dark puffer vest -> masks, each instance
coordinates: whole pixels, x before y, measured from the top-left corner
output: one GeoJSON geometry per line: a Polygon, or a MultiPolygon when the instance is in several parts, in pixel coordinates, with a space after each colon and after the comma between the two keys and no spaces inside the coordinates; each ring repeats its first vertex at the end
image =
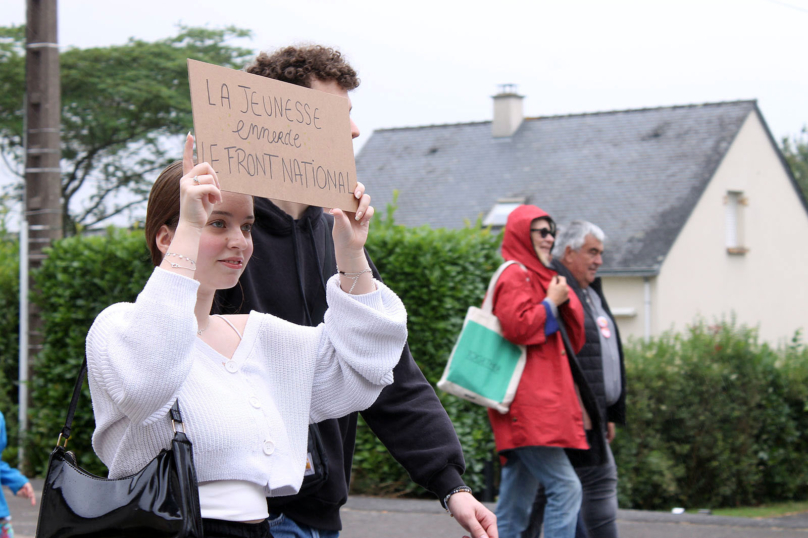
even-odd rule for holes
{"type": "MultiPolygon", "coordinates": [[[[589,288],[600,296],[603,307],[614,324],[618,347],[620,363],[621,393],[617,402],[610,406],[606,406],[606,400],[599,330],[596,323],[596,316],[588,302],[581,287],[567,268],[559,260],[553,260],[552,267],[561,275],[566,277],[569,286],[580,300],[584,310],[584,327],[586,340],[584,345],[577,355],[578,363],[591,390],[595,396],[601,417],[607,418],[601,422],[605,433],[606,421],[625,425],[625,405],[626,387],[624,357],[619,330],[602,291],[602,283],[598,276],[589,288]]],[[[579,467],[600,464],[594,450],[584,451],[576,450],[567,452],[574,466],[579,467]]],[[[587,432],[590,447],[604,442],[604,434],[595,436],[595,432],[587,432]]]]}

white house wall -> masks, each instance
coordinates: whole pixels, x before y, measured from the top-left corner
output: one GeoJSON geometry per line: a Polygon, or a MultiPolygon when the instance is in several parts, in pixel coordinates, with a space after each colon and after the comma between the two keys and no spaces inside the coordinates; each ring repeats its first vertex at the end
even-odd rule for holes
{"type": "MultiPolygon", "coordinates": [[[[631,337],[641,340],[644,336],[645,326],[645,300],[644,281],[642,277],[618,277],[608,276],[602,278],[603,291],[611,310],[618,314],[615,317],[621,336],[624,341],[631,337]],[[618,315],[621,311],[633,310],[634,316],[618,315]]],[[[655,287],[652,279],[651,291],[652,295],[652,306],[655,287]]],[[[653,332],[653,318],[651,326],[653,332]]]]}
{"type": "Polygon", "coordinates": [[[808,295],[808,281],[805,277],[805,269],[808,265],[808,249],[804,246],[808,233],[808,216],[772,145],[757,114],[752,112],[747,119],[661,267],[653,305],[654,333],[671,328],[680,330],[700,315],[710,323],[734,313],[738,322],[760,328],[760,337],[774,344],[789,337],[799,328],[806,327],[805,299],[808,295]],[[743,246],[749,249],[746,254],[728,254],[726,245],[725,198],[728,191],[740,191],[749,203],[741,209],[744,234],[743,246]]]}

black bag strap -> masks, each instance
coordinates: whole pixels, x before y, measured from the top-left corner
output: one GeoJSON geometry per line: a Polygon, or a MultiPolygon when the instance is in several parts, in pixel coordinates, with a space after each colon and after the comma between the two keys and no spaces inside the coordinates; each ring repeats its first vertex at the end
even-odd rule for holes
{"type": "Polygon", "coordinates": [[[559,317],[557,319],[559,330],[561,334],[564,346],[570,362],[574,381],[579,385],[579,390],[581,393],[581,397],[585,404],[591,404],[587,407],[592,407],[593,411],[587,410],[590,415],[590,419],[597,418],[597,423],[600,423],[599,411],[594,403],[594,397],[588,387],[588,383],[582,373],[578,361],[577,356],[573,348],[564,324],[559,313],[559,317]],[[586,384],[587,390],[581,388],[580,384],[586,384]],[[597,414],[597,417],[592,416],[593,412],[597,414]]]}
{"type": "MultiPolygon", "coordinates": [[[[560,313],[557,321],[567,355],[569,360],[574,381],[578,384],[579,394],[593,425],[593,429],[603,427],[602,420],[595,398],[579,366],[577,356],[574,350],[563,322],[560,313]]],[[[602,446],[600,450],[604,450],[602,446]]]]}
{"type": "MultiPolygon", "coordinates": [[[[87,371],[87,360],[86,353],[81,368],[75,384],[64,427],[62,428],[57,441],[57,447],[64,438],[64,446],[66,446],[67,442],[71,435],[72,425],[79,398],[81,394],[81,390],[87,371]]],[[[176,433],[176,424],[182,424],[182,419],[178,403],[178,399],[176,399],[171,409],[170,414],[175,433],[176,433]]]]}
{"type": "Polygon", "coordinates": [[[87,370],[87,359],[85,355],[80,372],[76,380],[64,427],[62,428],[57,445],[58,446],[63,438],[66,444],[68,439],[70,438],[73,421],[85,375],[87,370]]]}

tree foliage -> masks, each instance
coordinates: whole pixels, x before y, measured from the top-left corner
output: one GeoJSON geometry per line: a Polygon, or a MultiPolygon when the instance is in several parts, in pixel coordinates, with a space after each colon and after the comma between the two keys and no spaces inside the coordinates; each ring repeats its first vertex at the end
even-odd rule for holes
{"type": "MultiPolygon", "coordinates": [[[[67,233],[74,231],[76,225],[91,226],[138,205],[146,198],[154,175],[178,155],[179,142],[168,137],[186,133],[193,126],[186,60],[190,58],[232,68],[241,68],[253,54],[251,50],[228,44],[234,39],[250,37],[250,31],[231,27],[220,29],[181,27],[175,36],[152,42],[133,39],[122,45],[86,49],[70,48],[60,54],[62,97],[62,187],[67,233]]],[[[0,27],[0,151],[10,170],[22,178],[23,158],[23,113],[25,78],[25,30],[23,26],[0,27]]]]}
{"type": "Polygon", "coordinates": [[[782,142],[782,150],[785,157],[797,182],[806,198],[808,198],[808,126],[806,126],[799,135],[792,138],[785,137],[782,142]]]}

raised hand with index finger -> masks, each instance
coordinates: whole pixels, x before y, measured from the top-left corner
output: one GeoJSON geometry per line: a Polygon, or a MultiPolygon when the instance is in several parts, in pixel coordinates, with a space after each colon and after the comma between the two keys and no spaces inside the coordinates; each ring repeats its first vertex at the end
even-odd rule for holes
{"type": "Polygon", "coordinates": [[[175,230],[171,230],[167,225],[163,225],[157,233],[155,240],[157,247],[163,254],[163,259],[160,265],[162,269],[194,278],[197,267],[196,261],[202,232],[207,224],[215,204],[223,202],[217,174],[206,161],[194,166],[193,155],[194,137],[189,133],[186,138],[182,162],[183,175],[179,180],[179,216],[175,230]]]}
{"type": "Polygon", "coordinates": [[[189,133],[186,138],[183,159],[183,176],[180,180],[180,213],[179,222],[184,223],[198,229],[202,229],[208,220],[215,204],[222,202],[222,197],[219,180],[212,166],[206,162],[194,165],[193,154],[194,137],[189,133]]]}

